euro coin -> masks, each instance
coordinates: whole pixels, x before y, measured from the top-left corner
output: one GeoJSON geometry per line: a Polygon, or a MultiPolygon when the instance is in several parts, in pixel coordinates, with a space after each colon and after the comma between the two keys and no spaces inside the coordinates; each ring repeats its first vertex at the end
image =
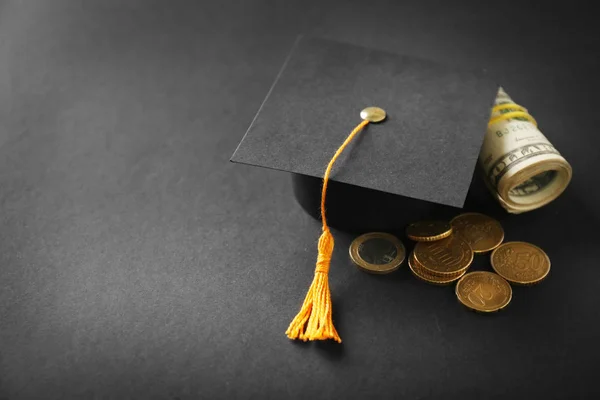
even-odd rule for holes
{"type": "Polygon", "coordinates": [[[464,271],[469,267],[473,260],[473,252],[467,242],[457,235],[452,235],[447,238],[432,242],[420,242],[415,246],[414,253],[416,261],[432,275],[443,276],[453,275],[464,271]]]}
{"type": "Polygon", "coordinates": [[[473,310],[481,312],[494,312],[502,309],[508,305],[512,298],[512,289],[509,283],[503,278],[495,273],[484,271],[475,271],[464,275],[457,283],[455,291],[457,297],[460,302],[467,307],[473,310]]]}
{"type": "Polygon", "coordinates": [[[408,259],[408,264],[410,269],[414,276],[423,281],[430,284],[442,286],[448,285],[453,282],[459,279],[465,272],[461,272],[454,275],[450,275],[446,277],[437,276],[430,273],[428,271],[418,264],[414,257],[414,253],[411,253],[408,259]]]}
{"type": "Polygon", "coordinates": [[[474,253],[484,253],[493,250],[501,244],[504,238],[504,232],[502,227],[499,222],[492,218],[479,213],[466,213],[456,217],[450,222],[454,233],[460,236],[469,243],[474,253]]]}
{"type": "Polygon", "coordinates": [[[403,243],[396,237],[388,233],[374,232],[362,235],[355,239],[350,246],[350,256],[353,262],[362,270],[369,273],[378,274],[386,274],[397,270],[404,260],[406,252],[403,243]]]}
{"type": "Polygon", "coordinates": [[[551,264],[549,258],[545,252],[538,247],[528,243],[522,242],[508,242],[495,249],[491,256],[491,263],[494,270],[505,279],[512,283],[523,285],[531,285],[542,281],[549,273],[551,264]]]}
{"type": "Polygon", "coordinates": [[[406,229],[406,234],[409,239],[416,241],[435,241],[443,239],[451,235],[452,233],[452,227],[447,221],[420,221],[419,222],[411,223],[406,229]]]}

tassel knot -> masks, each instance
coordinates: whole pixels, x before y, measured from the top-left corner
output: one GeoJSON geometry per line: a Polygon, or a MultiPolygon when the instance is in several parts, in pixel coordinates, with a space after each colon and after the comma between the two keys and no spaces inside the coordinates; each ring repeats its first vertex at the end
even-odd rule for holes
{"type": "Polygon", "coordinates": [[[334,247],[334,242],[333,237],[328,229],[323,231],[323,232],[319,240],[318,247],[318,254],[315,273],[321,273],[328,274],[333,251],[334,247]]]}

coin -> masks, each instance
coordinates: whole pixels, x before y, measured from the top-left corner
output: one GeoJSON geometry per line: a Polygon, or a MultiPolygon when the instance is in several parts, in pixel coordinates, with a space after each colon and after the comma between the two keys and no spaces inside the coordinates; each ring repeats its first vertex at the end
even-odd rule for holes
{"type": "Polygon", "coordinates": [[[411,223],[406,229],[406,234],[408,238],[417,241],[434,241],[444,239],[452,234],[452,227],[448,222],[442,221],[418,221],[420,222],[411,223]]]}
{"type": "Polygon", "coordinates": [[[491,263],[494,270],[505,279],[512,283],[524,285],[531,285],[539,282],[545,278],[549,273],[551,264],[549,258],[545,252],[538,247],[528,243],[522,242],[508,242],[495,249],[491,256],[491,263]]]}
{"type": "Polygon", "coordinates": [[[444,286],[449,284],[457,280],[464,275],[465,271],[458,273],[454,275],[449,275],[445,277],[437,276],[430,273],[424,268],[420,266],[414,257],[414,253],[411,253],[408,259],[408,264],[410,269],[414,276],[423,281],[427,283],[435,285],[444,286]]]}
{"type": "Polygon", "coordinates": [[[492,250],[500,245],[504,238],[504,232],[499,222],[492,218],[479,213],[466,213],[456,217],[450,222],[454,233],[458,234],[469,243],[474,253],[484,253],[492,250]]]}
{"type": "Polygon", "coordinates": [[[369,122],[376,123],[383,121],[386,117],[386,112],[382,108],[376,107],[367,107],[361,111],[360,115],[363,120],[368,120],[369,122]]]}
{"type": "Polygon", "coordinates": [[[473,260],[473,252],[467,242],[457,235],[452,235],[447,238],[432,242],[418,242],[414,250],[415,260],[432,275],[443,276],[452,275],[466,270],[470,265],[473,260]]]}
{"type": "Polygon", "coordinates": [[[350,246],[350,256],[353,262],[361,269],[366,272],[377,274],[386,274],[395,271],[403,263],[405,256],[405,248],[401,241],[393,235],[380,232],[375,232],[362,235],[355,239],[350,246]]]}
{"type": "Polygon", "coordinates": [[[512,289],[509,283],[503,278],[495,273],[484,271],[477,271],[466,274],[458,281],[455,291],[457,297],[460,302],[467,307],[476,311],[485,312],[493,312],[502,309],[508,305],[512,297],[512,289]]]}

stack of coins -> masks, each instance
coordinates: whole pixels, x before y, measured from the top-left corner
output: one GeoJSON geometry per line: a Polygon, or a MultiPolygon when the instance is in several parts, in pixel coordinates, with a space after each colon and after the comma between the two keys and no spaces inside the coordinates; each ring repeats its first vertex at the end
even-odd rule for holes
{"type": "Polygon", "coordinates": [[[413,274],[418,278],[428,283],[439,285],[444,285],[452,283],[462,277],[466,272],[470,266],[473,260],[474,254],[471,248],[467,242],[457,235],[451,235],[446,238],[440,240],[427,242],[423,241],[417,243],[410,257],[409,266],[413,274]]]}
{"type": "MultiPolygon", "coordinates": [[[[512,298],[512,289],[509,283],[521,285],[532,285],[540,282],[548,275],[550,268],[550,261],[545,252],[538,247],[524,242],[508,242],[503,244],[504,232],[499,222],[492,218],[478,213],[466,213],[456,217],[449,222],[439,221],[422,221],[411,224],[406,228],[406,234],[409,239],[417,242],[413,251],[408,258],[408,265],[413,275],[420,280],[430,284],[444,286],[457,281],[455,292],[458,299],[465,306],[473,310],[486,313],[501,310],[509,304],[512,298]],[[473,261],[475,254],[491,253],[491,264],[495,273],[486,271],[467,272],[473,261]]],[[[350,248],[350,258],[362,270],[369,273],[384,274],[390,273],[398,269],[404,260],[406,252],[403,244],[398,238],[386,233],[375,232],[366,234],[355,239],[350,248]]]]}

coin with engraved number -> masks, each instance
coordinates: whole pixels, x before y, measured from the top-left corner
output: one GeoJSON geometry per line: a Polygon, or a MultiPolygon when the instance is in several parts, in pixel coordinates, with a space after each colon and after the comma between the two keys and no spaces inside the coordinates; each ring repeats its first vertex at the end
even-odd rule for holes
{"type": "Polygon", "coordinates": [[[361,269],[366,272],[377,274],[386,274],[395,271],[403,262],[406,254],[404,245],[399,239],[390,234],[379,232],[375,232],[362,235],[355,239],[350,246],[350,256],[353,262],[361,269]]]}
{"type": "Polygon", "coordinates": [[[451,224],[454,233],[460,236],[469,243],[474,253],[484,253],[493,250],[501,244],[504,238],[504,232],[502,227],[499,222],[492,218],[479,213],[466,213],[458,216],[451,220],[451,224]]]}
{"type": "Polygon", "coordinates": [[[468,243],[459,236],[452,235],[447,238],[432,242],[418,242],[414,249],[414,253],[416,261],[431,274],[439,276],[445,276],[463,272],[469,267],[473,260],[473,252],[468,243]]]}
{"type": "Polygon", "coordinates": [[[414,253],[411,253],[408,259],[408,264],[410,269],[414,276],[423,281],[427,283],[435,285],[442,286],[448,285],[463,276],[466,270],[458,273],[454,275],[449,275],[445,277],[437,276],[430,273],[424,268],[420,266],[414,257],[414,253]]]}
{"type": "Polygon", "coordinates": [[[503,278],[495,273],[484,271],[477,271],[466,274],[458,281],[455,291],[457,297],[460,302],[467,307],[473,310],[481,312],[494,312],[502,309],[508,305],[512,298],[512,289],[509,283],[503,278]]]}
{"type": "Polygon", "coordinates": [[[452,233],[452,227],[447,221],[420,221],[408,225],[406,229],[406,234],[409,239],[416,241],[435,241],[443,239],[451,235],[452,233]]]}
{"type": "Polygon", "coordinates": [[[542,281],[549,273],[551,264],[549,258],[545,252],[538,247],[528,243],[522,242],[508,242],[495,249],[491,256],[491,263],[494,270],[500,275],[511,283],[525,285],[531,285],[542,281]]]}

